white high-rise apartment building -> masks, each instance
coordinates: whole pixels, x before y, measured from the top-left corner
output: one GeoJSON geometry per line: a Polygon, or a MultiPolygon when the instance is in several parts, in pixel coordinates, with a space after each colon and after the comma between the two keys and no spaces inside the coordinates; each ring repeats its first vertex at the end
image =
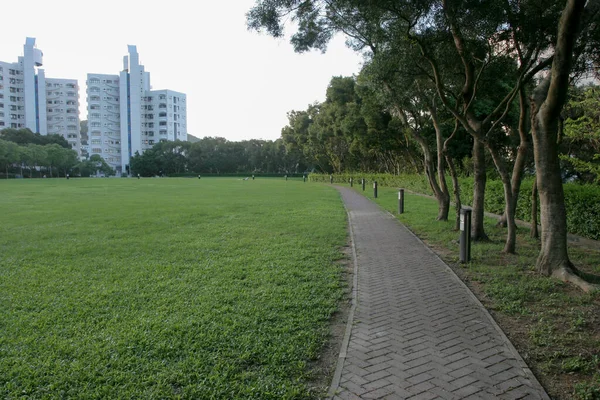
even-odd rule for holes
{"type": "Polygon", "coordinates": [[[79,112],[79,89],[77,80],[69,79],[60,79],[46,78],[46,134],[59,134],[65,137],[73,149],[77,151],[78,155],[81,155],[81,142],[79,112]]]}
{"type": "Polygon", "coordinates": [[[40,68],[43,64],[43,52],[35,47],[35,38],[27,38],[24,47],[24,55],[20,57],[16,63],[0,62],[0,129],[9,128],[27,128],[42,135],[53,134],[59,134],[65,137],[74,150],[81,154],[79,115],[79,89],[76,79],[60,79],[46,78],[44,70],[40,68]]]}
{"type": "Polygon", "coordinates": [[[87,83],[88,125],[88,138],[89,156],[97,154],[103,157],[106,162],[115,169],[121,165],[121,143],[119,75],[88,74],[87,83]]]}
{"type": "Polygon", "coordinates": [[[136,46],[128,46],[129,55],[123,58],[123,71],[118,75],[88,74],[87,85],[89,155],[100,154],[118,174],[127,173],[131,157],[137,153],[141,154],[155,144],[161,141],[187,140],[187,116],[186,95],[172,90],[151,90],[150,75],[139,62],[136,46]]]}

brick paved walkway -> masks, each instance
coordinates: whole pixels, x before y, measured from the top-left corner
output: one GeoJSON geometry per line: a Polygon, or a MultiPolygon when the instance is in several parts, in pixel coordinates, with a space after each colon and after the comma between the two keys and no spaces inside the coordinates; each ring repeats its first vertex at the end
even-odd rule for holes
{"type": "Polygon", "coordinates": [[[377,205],[351,189],[338,187],[348,210],[356,258],[357,270],[355,294],[357,298],[350,313],[351,319],[329,395],[336,399],[550,399],[502,332],[481,304],[445,263],[391,215],[380,209],[377,205]]]}

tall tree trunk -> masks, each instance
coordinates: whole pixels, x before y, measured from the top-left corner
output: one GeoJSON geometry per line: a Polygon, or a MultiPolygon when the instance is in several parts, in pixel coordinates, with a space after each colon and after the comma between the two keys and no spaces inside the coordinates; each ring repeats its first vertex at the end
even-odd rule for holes
{"type": "Polygon", "coordinates": [[[542,230],[541,241],[541,248],[536,265],[537,270],[541,273],[574,283],[585,291],[592,290],[599,287],[580,278],[569,259],[567,247],[567,232],[566,213],[558,152],[558,131],[560,113],[566,100],[575,42],[579,32],[579,26],[586,0],[568,0],[563,11],[559,25],[554,57],[550,74],[535,91],[532,101],[532,128],[537,185],[539,192],[542,230]]]}
{"type": "Polygon", "coordinates": [[[532,128],[535,146],[534,154],[536,166],[536,177],[540,203],[542,234],[541,250],[537,262],[537,271],[550,276],[555,269],[570,268],[571,264],[567,253],[567,236],[566,213],[563,187],[556,141],[556,137],[557,125],[556,121],[539,115],[534,118],[532,128]]]}
{"type": "Polygon", "coordinates": [[[431,116],[436,134],[437,160],[437,168],[439,187],[439,193],[438,198],[439,208],[437,220],[443,221],[447,221],[450,207],[450,197],[448,188],[445,177],[444,141],[442,136],[442,132],[437,115],[437,111],[434,104],[430,109],[431,116]]]}
{"type": "Polygon", "coordinates": [[[455,206],[456,211],[455,226],[454,230],[458,231],[460,228],[460,211],[462,207],[460,196],[460,189],[457,175],[455,167],[451,157],[446,155],[445,157],[451,174],[453,190],[455,206]]]}
{"type": "Polygon", "coordinates": [[[532,186],[531,201],[532,206],[531,211],[531,224],[530,237],[537,239],[539,238],[538,227],[538,196],[537,183],[537,179],[534,181],[532,186]]]}
{"type": "Polygon", "coordinates": [[[424,154],[424,162],[426,175],[431,188],[438,203],[438,213],[437,220],[447,220],[449,211],[449,196],[445,195],[442,191],[436,179],[435,167],[433,161],[431,157],[431,153],[427,145],[423,140],[422,147],[424,154]]]}
{"type": "MultiPolygon", "coordinates": [[[[447,220],[449,211],[449,196],[446,189],[446,193],[443,192],[436,178],[436,171],[431,151],[427,142],[420,134],[417,130],[410,125],[404,110],[397,105],[395,111],[396,114],[408,129],[410,134],[413,138],[420,146],[423,154],[423,160],[425,172],[430,186],[438,203],[438,213],[437,220],[447,220]]],[[[434,116],[434,126],[437,126],[436,118],[434,116]]],[[[438,134],[439,127],[436,127],[436,137],[438,134]]],[[[436,113],[432,112],[432,116],[436,113]]],[[[437,153],[441,153],[441,147],[439,152],[437,153]]]]}
{"type": "MultiPolygon", "coordinates": [[[[524,170],[530,147],[527,123],[527,102],[525,90],[526,89],[522,88],[519,92],[520,115],[519,118],[518,132],[520,141],[515,161],[513,168],[511,184],[512,190],[512,205],[513,217],[516,213],[516,212],[524,170]]],[[[503,214],[498,224],[501,226],[506,227],[506,215],[503,214]]]]}
{"type": "Polygon", "coordinates": [[[488,240],[484,227],[484,207],[485,189],[487,177],[485,165],[485,158],[484,145],[478,139],[474,138],[473,153],[474,174],[473,197],[472,223],[471,236],[474,241],[479,241],[488,240]]]}
{"type": "Polygon", "coordinates": [[[500,174],[503,187],[505,202],[505,208],[504,215],[506,219],[506,223],[508,228],[506,241],[503,251],[504,253],[513,254],[515,253],[516,245],[516,235],[515,208],[513,205],[513,191],[511,185],[511,181],[506,164],[496,149],[488,142],[487,147],[492,157],[497,170],[500,174]]]}

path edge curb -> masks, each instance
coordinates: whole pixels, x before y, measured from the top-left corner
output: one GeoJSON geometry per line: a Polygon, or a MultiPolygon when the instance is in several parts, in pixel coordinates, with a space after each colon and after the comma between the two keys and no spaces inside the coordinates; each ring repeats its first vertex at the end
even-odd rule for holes
{"type": "Polygon", "coordinates": [[[345,210],[348,220],[348,226],[349,238],[352,251],[353,267],[353,277],[352,288],[351,307],[349,312],[344,335],[338,358],[334,375],[327,394],[327,399],[333,399],[339,387],[349,344],[352,328],[354,324],[354,316],[358,301],[358,264],[353,230],[351,221],[352,217],[341,196],[341,193],[337,187],[340,198],[345,210]]]}
{"type": "Polygon", "coordinates": [[[455,280],[459,282],[478,306],[482,308],[484,313],[490,320],[492,325],[499,334],[503,341],[507,346],[525,373],[528,379],[539,386],[544,400],[551,400],[545,389],[541,384],[535,375],[521,356],[510,340],[487,309],[475,295],[471,290],[448,264],[420,238],[410,229],[399,220],[396,215],[382,207],[371,199],[365,196],[368,200],[372,202],[396,221],[413,236],[435,257],[444,265],[446,270],[452,275],[455,280]]]}

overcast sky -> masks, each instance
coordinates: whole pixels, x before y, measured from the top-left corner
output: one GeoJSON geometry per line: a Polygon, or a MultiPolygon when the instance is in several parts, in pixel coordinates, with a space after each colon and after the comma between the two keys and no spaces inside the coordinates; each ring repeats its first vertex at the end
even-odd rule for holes
{"type": "Polygon", "coordinates": [[[8,13],[3,19],[0,40],[0,61],[15,62],[22,53],[26,37],[35,37],[37,46],[44,54],[44,67],[47,77],[78,79],[80,87],[80,119],[87,119],[85,83],[87,73],[118,74],[122,67],[122,57],[127,54],[127,44],[137,45],[140,61],[150,73],[152,89],[169,89],[186,93],[188,104],[188,133],[199,137],[220,136],[234,141],[258,138],[273,140],[279,138],[281,129],[287,122],[286,113],[291,110],[304,110],[310,102],[323,101],[328,83],[332,76],[349,76],[360,72],[361,57],[345,47],[344,37],[337,37],[331,44],[327,53],[296,54],[287,40],[277,40],[264,34],[247,31],[244,14],[254,5],[254,0],[243,0],[192,2],[180,0],[161,1],[122,1],[33,0],[29,1],[14,1],[3,9],[8,13]]]}

